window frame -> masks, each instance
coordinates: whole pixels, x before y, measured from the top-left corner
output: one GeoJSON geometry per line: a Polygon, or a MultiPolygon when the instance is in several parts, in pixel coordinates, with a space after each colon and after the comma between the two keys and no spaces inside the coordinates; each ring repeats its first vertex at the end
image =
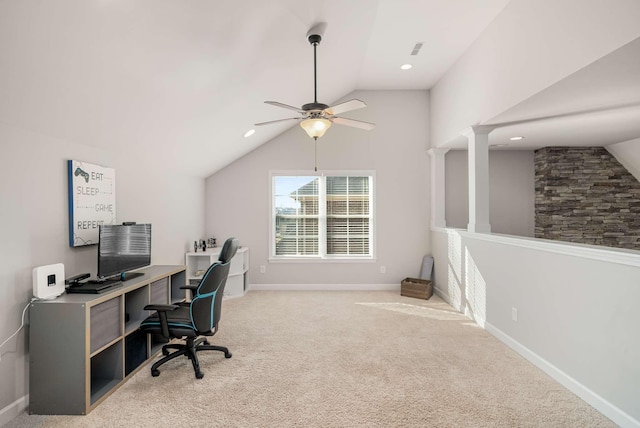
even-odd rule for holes
{"type": "Polygon", "coordinates": [[[297,170],[274,170],[269,172],[269,262],[313,263],[318,262],[347,263],[369,263],[376,262],[376,175],[374,170],[331,170],[321,171],[297,170]],[[326,254],[327,235],[326,190],[326,182],[323,178],[334,176],[340,177],[351,176],[361,177],[366,176],[371,177],[369,193],[369,241],[370,255],[332,255],[326,254]],[[280,176],[289,177],[307,176],[312,177],[319,177],[318,214],[318,255],[276,255],[276,213],[274,188],[275,178],[280,176]]]}

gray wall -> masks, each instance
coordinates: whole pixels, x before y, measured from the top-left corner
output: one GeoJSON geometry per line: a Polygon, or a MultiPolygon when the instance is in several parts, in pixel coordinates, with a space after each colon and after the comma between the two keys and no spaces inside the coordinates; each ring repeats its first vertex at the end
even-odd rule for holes
{"type": "MultiPolygon", "coordinates": [[[[490,205],[490,221],[492,232],[511,235],[533,237],[534,233],[534,207],[535,203],[534,180],[534,151],[514,150],[489,150],[490,205]]],[[[467,229],[468,220],[468,152],[464,150],[450,150],[445,156],[446,190],[445,188],[446,221],[447,227],[467,229]]]]}
{"type": "Polygon", "coordinates": [[[428,136],[429,97],[427,91],[364,91],[351,94],[344,99],[357,98],[367,102],[367,108],[347,113],[343,116],[378,123],[372,132],[335,125],[318,142],[318,170],[376,170],[376,215],[377,259],[375,263],[269,263],[269,170],[313,171],[314,161],[313,142],[298,125],[256,150],[208,178],[206,182],[206,233],[223,239],[231,235],[238,236],[242,245],[250,247],[250,262],[249,281],[253,284],[399,284],[404,277],[419,275],[422,257],[430,252],[429,235],[429,160],[426,151],[429,147],[428,136]],[[261,274],[258,268],[262,265],[266,267],[266,273],[261,274]],[[380,274],[380,266],[386,266],[386,274],[380,274]]]}
{"type": "MultiPolygon", "coordinates": [[[[204,179],[175,174],[166,166],[153,164],[152,160],[132,159],[125,153],[110,152],[0,124],[0,151],[3,165],[0,169],[0,237],[0,343],[6,339],[19,328],[22,311],[32,296],[32,271],[34,267],[56,263],[64,263],[66,277],[83,272],[96,273],[96,246],[71,249],[68,245],[67,159],[75,159],[116,168],[116,209],[118,221],[152,222],[153,226],[152,264],[183,264],[189,241],[194,237],[202,237],[204,229],[204,179]]],[[[0,349],[2,356],[0,363],[0,411],[24,398],[28,391],[28,327],[0,349]]]]}

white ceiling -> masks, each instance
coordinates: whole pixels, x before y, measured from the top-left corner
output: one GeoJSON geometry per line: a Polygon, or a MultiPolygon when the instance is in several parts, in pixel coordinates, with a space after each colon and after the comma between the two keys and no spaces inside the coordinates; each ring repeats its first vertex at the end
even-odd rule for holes
{"type": "Polygon", "coordinates": [[[297,106],[313,101],[313,51],[306,38],[307,31],[319,21],[328,24],[318,51],[318,100],[329,105],[357,89],[426,89],[433,85],[504,7],[509,0],[271,0],[188,0],[59,0],[48,2],[8,0],[0,3],[0,122],[59,139],[99,147],[126,151],[141,158],[152,151],[154,161],[204,178],[286,130],[289,123],[260,127],[250,139],[242,136],[254,123],[290,117],[285,110],[264,104],[267,99],[297,106]],[[425,42],[417,57],[409,56],[416,42],[425,42]],[[414,68],[403,72],[399,65],[412,61],[414,68]]]}
{"type": "MultiPolygon", "coordinates": [[[[489,136],[490,144],[505,144],[504,149],[534,149],[547,146],[606,146],[640,138],[640,37],[587,66],[499,115],[484,123],[499,126],[489,136]],[[511,136],[525,136],[524,140],[514,142],[508,141],[511,136]]],[[[466,141],[459,140],[454,144],[466,147],[466,141]]]]}
{"type": "MultiPolygon", "coordinates": [[[[154,163],[205,178],[291,127],[288,123],[259,127],[251,138],[242,137],[255,123],[290,117],[285,110],[264,104],[265,99],[297,106],[313,101],[313,51],[305,36],[314,23],[328,23],[318,50],[318,101],[331,105],[357,89],[430,89],[476,39],[510,0],[189,0],[59,0],[48,2],[9,0],[0,2],[0,122],[69,142],[127,152],[142,159],[152,152],[154,163]],[[425,43],[418,56],[409,55],[417,42],[425,43]],[[412,62],[412,70],[401,71],[400,64],[412,62]]],[[[558,135],[553,123],[563,118],[586,130],[585,123],[599,123],[598,133],[617,140],[640,134],[627,124],[638,118],[640,61],[640,49],[637,42],[629,50],[584,70],[541,93],[486,123],[505,125],[490,135],[497,143],[516,133],[527,137],[518,147],[534,147],[558,135]],[[576,111],[605,109],[604,116],[584,116],[576,111]],[[562,105],[558,102],[574,98],[576,102],[562,105]],[[538,120],[549,115],[551,122],[538,120]]],[[[595,132],[586,132],[585,141],[595,132]]]]}

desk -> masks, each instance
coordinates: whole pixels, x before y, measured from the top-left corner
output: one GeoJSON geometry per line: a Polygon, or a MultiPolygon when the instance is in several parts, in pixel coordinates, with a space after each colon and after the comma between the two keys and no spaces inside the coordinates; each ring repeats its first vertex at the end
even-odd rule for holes
{"type": "Polygon", "coordinates": [[[145,305],[153,303],[176,303],[185,300],[185,290],[179,288],[186,284],[186,266],[152,266],[138,271],[145,274],[125,282],[120,286],[100,294],[65,294],[53,300],[38,300],[31,303],[29,344],[30,368],[29,410],[31,414],[63,414],[78,415],[87,414],[141,368],[151,358],[159,352],[164,342],[163,337],[151,337],[138,331],[139,324],[152,312],[143,310],[145,305]]]}

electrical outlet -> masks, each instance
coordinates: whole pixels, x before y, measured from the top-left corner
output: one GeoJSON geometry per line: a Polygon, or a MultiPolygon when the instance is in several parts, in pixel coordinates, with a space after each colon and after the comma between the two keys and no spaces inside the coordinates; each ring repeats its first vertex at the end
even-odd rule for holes
{"type": "Polygon", "coordinates": [[[381,274],[385,274],[386,272],[386,268],[383,264],[383,266],[380,266],[380,272],[381,274]]]}
{"type": "Polygon", "coordinates": [[[264,265],[260,265],[260,273],[262,274],[266,273],[266,266],[264,265]]]}
{"type": "Polygon", "coordinates": [[[515,322],[519,321],[518,320],[518,309],[514,307],[512,307],[512,320],[515,322]]]}

